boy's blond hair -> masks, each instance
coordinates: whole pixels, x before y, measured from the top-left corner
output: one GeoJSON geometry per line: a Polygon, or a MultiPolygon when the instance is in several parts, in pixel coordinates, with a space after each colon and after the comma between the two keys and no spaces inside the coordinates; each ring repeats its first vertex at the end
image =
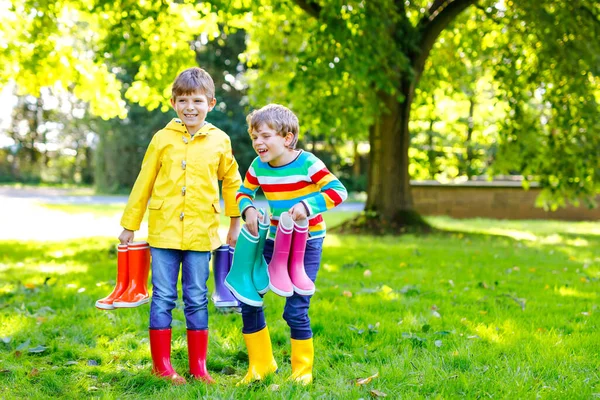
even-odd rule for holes
{"type": "Polygon", "coordinates": [[[297,116],[288,108],[278,104],[269,104],[261,108],[252,112],[247,116],[248,132],[250,134],[262,124],[266,125],[271,129],[275,130],[278,135],[285,137],[289,131],[293,135],[293,139],[288,148],[295,149],[298,140],[299,132],[299,122],[297,116]]]}
{"type": "Polygon", "coordinates": [[[177,76],[172,86],[172,97],[174,100],[178,96],[189,95],[196,91],[199,91],[205,95],[210,102],[215,97],[215,87],[214,82],[210,74],[203,69],[198,67],[193,67],[185,70],[177,76]]]}

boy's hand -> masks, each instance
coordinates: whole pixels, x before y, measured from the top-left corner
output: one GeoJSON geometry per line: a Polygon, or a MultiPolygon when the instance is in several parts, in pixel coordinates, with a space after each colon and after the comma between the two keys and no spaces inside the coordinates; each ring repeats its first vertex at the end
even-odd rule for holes
{"type": "Polygon", "coordinates": [[[252,234],[256,236],[258,235],[258,214],[257,210],[253,207],[251,207],[246,209],[245,214],[245,221],[247,230],[252,234]]]}
{"type": "Polygon", "coordinates": [[[231,247],[235,247],[240,231],[240,218],[230,218],[230,225],[229,230],[227,236],[227,244],[231,246],[231,247]]]}
{"type": "Polygon", "coordinates": [[[118,238],[120,242],[120,244],[125,245],[129,243],[133,242],[134,236],[134,231],[128,230],[129,229],[124,229],[118,238]]]}
{"type": "Polygon", "coordinates": [[[296,221],[307,218],[307,214],[306,209],[303,204],[299,203],[295,205],[288,211],[293,221],[296,221]]]}

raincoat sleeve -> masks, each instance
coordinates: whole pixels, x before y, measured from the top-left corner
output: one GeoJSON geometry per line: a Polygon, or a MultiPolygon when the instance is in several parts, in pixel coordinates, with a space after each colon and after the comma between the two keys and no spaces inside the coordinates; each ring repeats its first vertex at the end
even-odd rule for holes
{"type": "Polygon", "coordinates": [[[154,184],[160,168],[160,153],[158,143],[157,134],[152,139],[148,147],[142,163],[141,169],[130,194],[128,201],[121,220],[121,226],[126,229],[134,231],[139,230],[154,184]]]}
{"type": "Polygon", "coordinates": [[[240,215],[236,202],[236,193],[242,183],[238,168],[238,164],[233,155],[231,147],[231,143],[228,139],[226,151],[221,156],[218,171],[218,179],[222,181],[222,192],[225,208],[225,215],[229,217],[239,217],[240,215]]]}

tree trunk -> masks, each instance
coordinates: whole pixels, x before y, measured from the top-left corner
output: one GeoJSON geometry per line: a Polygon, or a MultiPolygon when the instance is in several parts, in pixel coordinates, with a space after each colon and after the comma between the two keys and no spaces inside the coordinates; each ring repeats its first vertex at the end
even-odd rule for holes
{"type": "MultiPolygon", "coordinates": [[[[410,108],[413,96],[409,93],[404,93],[404,101],[399,102],[396,95],[380,92],[377,96],[386,109],[370,128],[370,151],[368,196],[365,209],[369,215],[377,215],[382,221],[386,221],[393,226],[400,227],[411,225],[424,225],[423,221],[415,211],[410,187],[409,164],[409,156],[410,136],[408,126],[410,108]]],[[[414,85],[405,85],[406,91],[414,90],[414,85]]]]}

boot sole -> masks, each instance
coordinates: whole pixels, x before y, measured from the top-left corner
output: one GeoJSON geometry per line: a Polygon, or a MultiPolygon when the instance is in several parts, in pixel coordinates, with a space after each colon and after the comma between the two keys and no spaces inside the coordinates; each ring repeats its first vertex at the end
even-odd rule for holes
{"type": "Polygon", "coordinates": [[[115,308],[133,308],[145,304],[149,302],[149,298],[147,298],[136,302],[116,302],[116,300],[113,304],[115,308]]]}
{"type": "Polygon", "coordinates": [[[247,297],[240,295],[225,279],[224,284],[238,300],[248,305],[256,307],[260,307],[263,305],[263,301],[258,301],[246,298],[247,297]]]}
{"type": "Polygon", "coordinates": [[[295,286],[293,286],[294,292],[298,293],[296,294],[307,296],[312,295],[315,293],[315,289],[305,290],[299,288],[295,286]]]}
{"type": "Polygon", "coordinates": [[[114,305],[107,304],[103,303],[99,303],[98,300],[95,304],[95,307],[102,310],[113,310],[115,309],[114,305]]]}

